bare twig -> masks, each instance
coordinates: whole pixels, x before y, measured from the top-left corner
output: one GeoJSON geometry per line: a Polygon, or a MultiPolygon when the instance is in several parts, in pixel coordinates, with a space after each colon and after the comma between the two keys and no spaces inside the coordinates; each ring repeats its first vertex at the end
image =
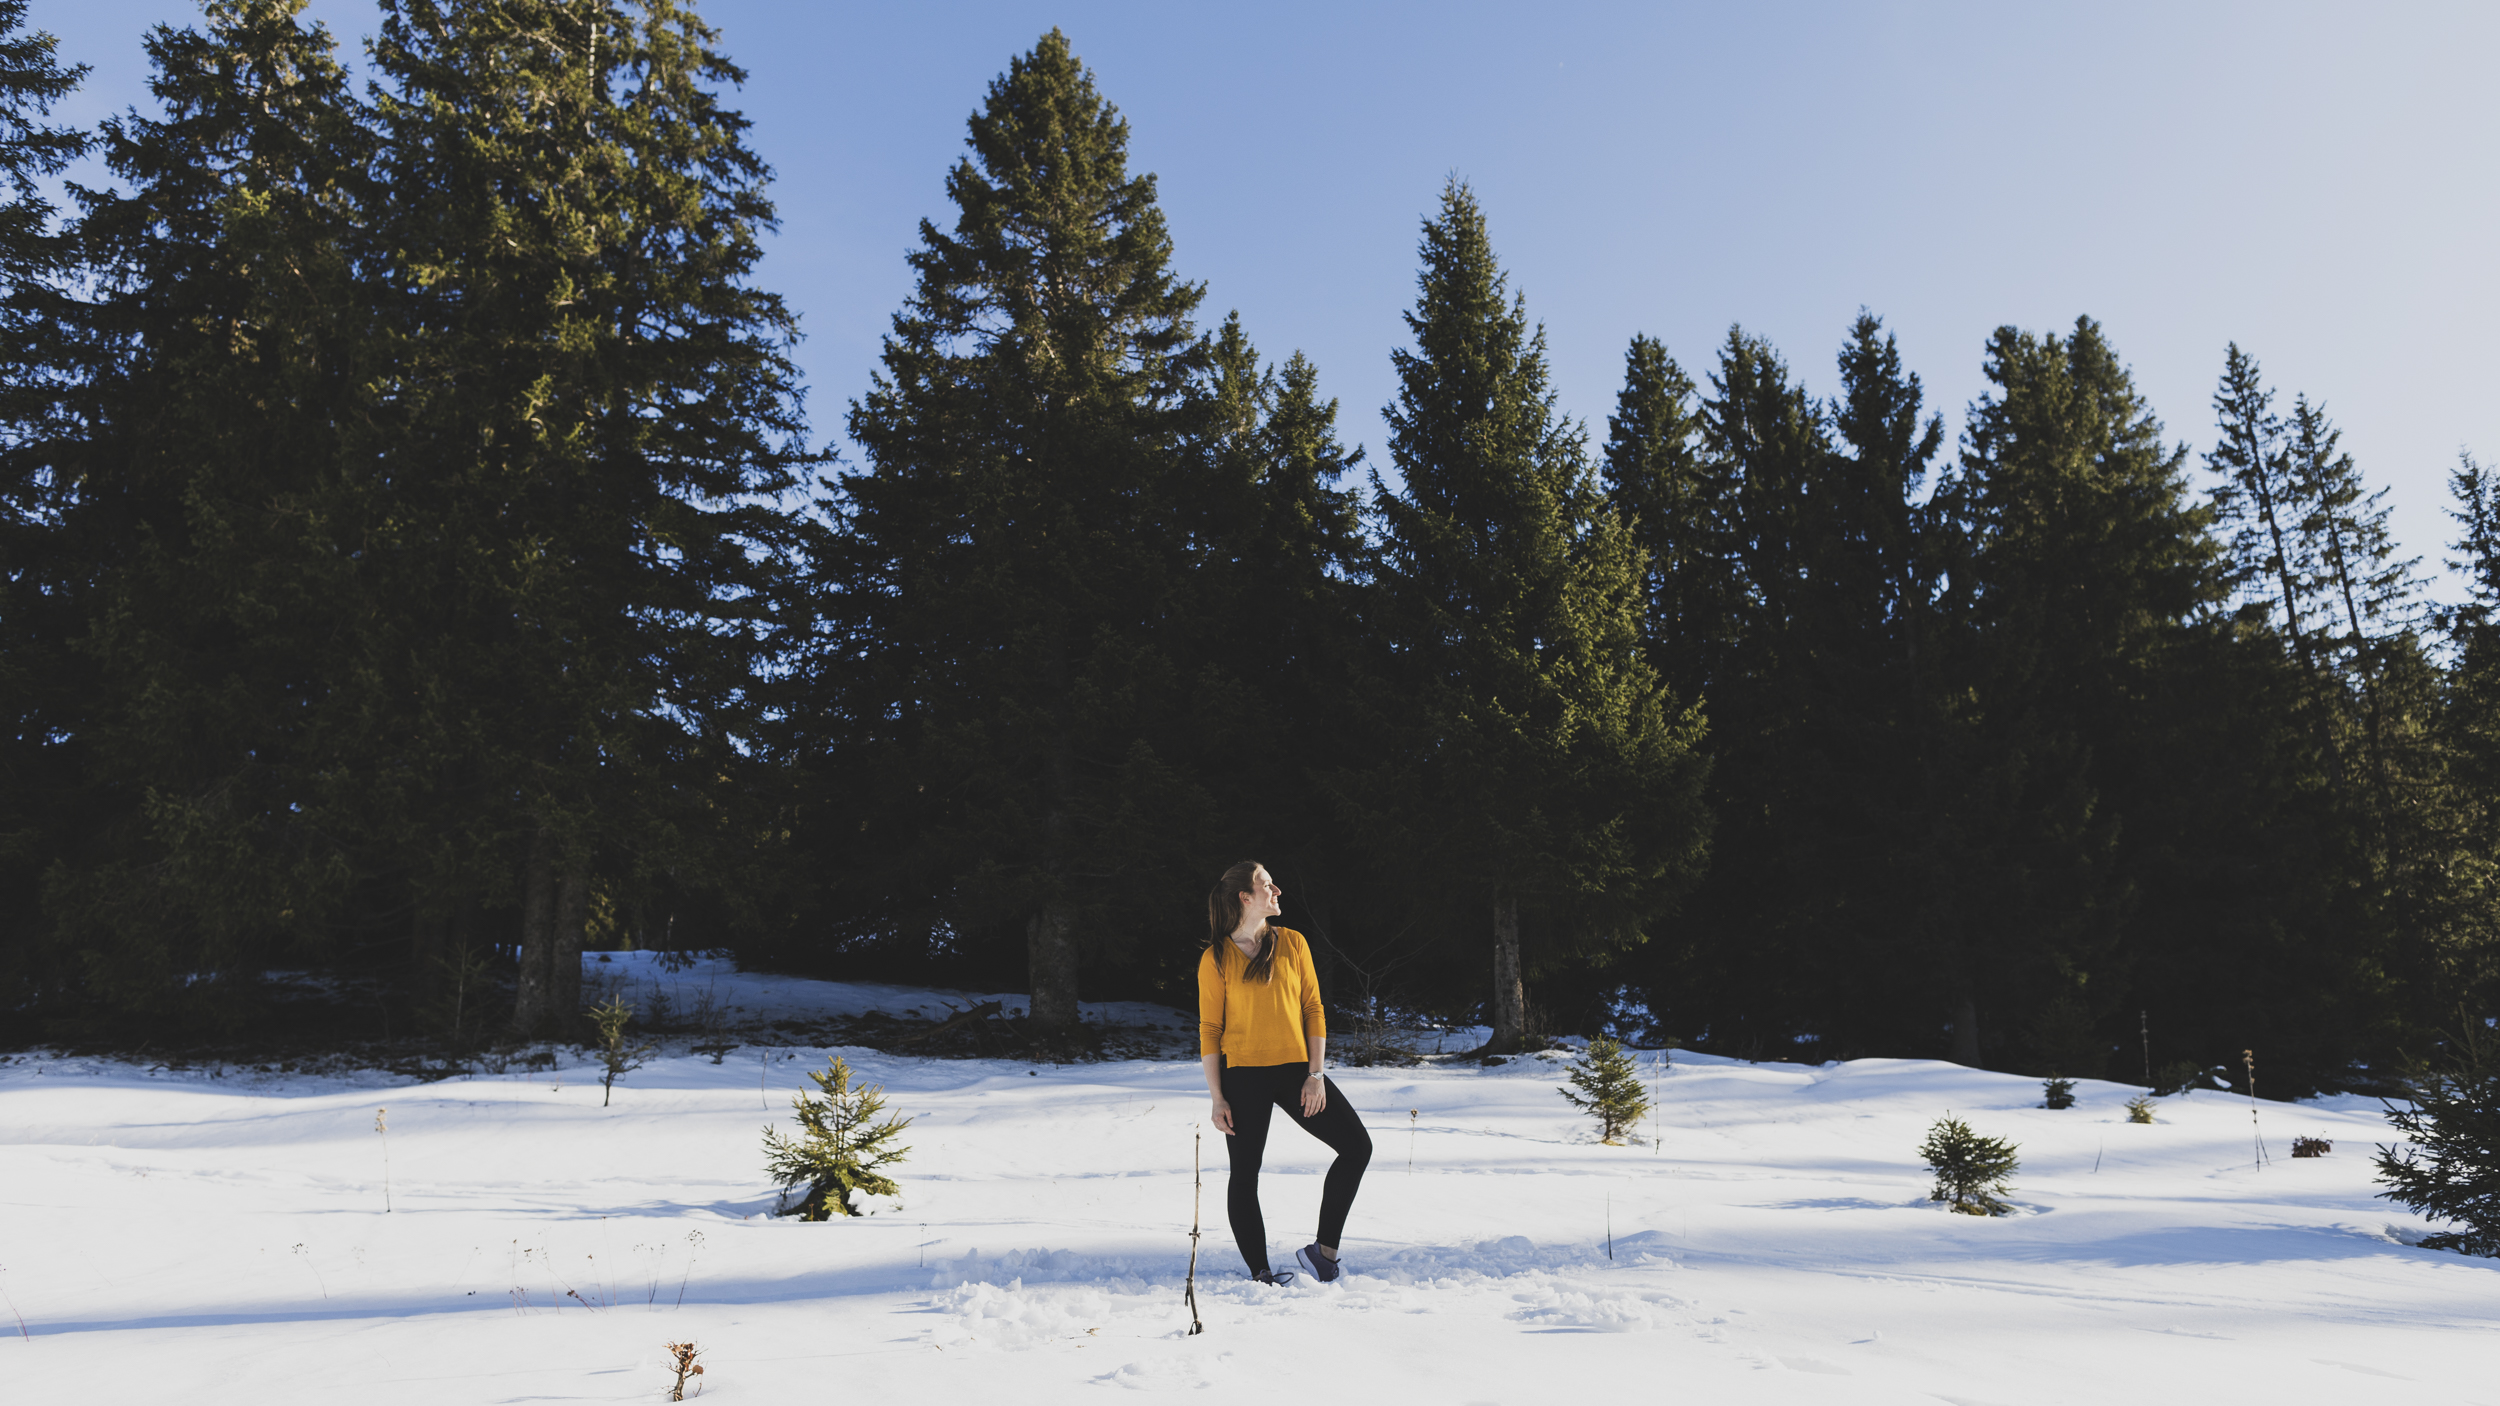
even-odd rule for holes
{"type": "Polygon", "coordinates": [[[2244,1064],[2247,1074],[2249,1096],[2251,1101],[2252,1134],[2254,1146],[2254,1165],[2260,1169],[2270,1161],[2263,1139],[2259,1122],[2254,1067],[2253,1050],[2243,1049],[2244,1064]]]}
{"type": "Polygon", "coordinates": [[[670,1401],[681,1402],[685,1400],[685,1386],[688,1376],[701,1376],[706,1369],[696,1360],[700,1350],[693,1342],[665,1344],[665,1350],[670,1353],[675,1374],[670,1401]]]}
{"type": "Polygon", "coordinates": [[[1203,1332],[1203,1324],[1199,1317],[1194,1296],[1194,1274],[1200,1236],[1200,1200],[1203,1129],[1193,1128],[1193,1221],[1190,1237],[1192,1245],[1184,1296],[1192,1319],[1189,1335],[1196,1335],[1203,1332]]]}

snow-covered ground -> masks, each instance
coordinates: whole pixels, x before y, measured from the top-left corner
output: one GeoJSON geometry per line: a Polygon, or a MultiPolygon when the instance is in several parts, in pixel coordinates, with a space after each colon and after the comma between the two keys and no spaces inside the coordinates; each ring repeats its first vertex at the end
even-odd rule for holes
{"type": "MultiPolygon", "coordinates": [[[[742,1044],[725,1057],[659,1057],[601,1106],[595,1067],[569,1057],[554,1068],[436,1082],[241,1073],[22,1056],[0,1066],[0,1380],[27,1402],[451,1403],[664,1400],[664,1343],[698,1343],[705,1402],[1108,1401],[1107,1388],[1182,1393],[1208,1401],[1547,1402],[1594,1390],[1676,1402],[1954,1403],[2499,1402],[2500,1264],[2407,1246],[2427,1226],[2373,1195],[2367,1152],[2386,1127],[2368,1099],[2260,1106],[2270,1165],[2254,1168],[2249,1102],[2213,1093],[2161,1101],[2157,1125],[2126,1124],[2123,1086],[2083,1083],[2075,1109],[2042,1111],[2037,1082],[1938,1063],[1878,1059],[1812,1068],[1679,1055],[1659,1079],[1658,1145],[1603,1147],[1557,1092],[1559,1059],[1335,1074],[1373,1129],[1377,1152],[1344,1247],[1353,1273],[1338,1287],[1248,1285],[1224,1225],[1221,1139],[1206,1133],[1200,1337],[1184,1335],[1192,1156],[1206,1101],[1192,1060],[1045,1066],[841,1052],[915,1121],[901,1205],[830,1225],[770,1219],[758,1139],[827,1050],[742,1044]],[[2014,1217],[1981,1221],[1936,1208],[1913,1148],[1946,1111],[2022,1146],[2014,1217]],[[2333,1139],[2331,1156],[2290,1160],[2294,1135],[2333,1139]]],[[[944,1011],[978,997],[711,973],[748,1010],[944,1011]]],[[[1309,1233],[1324,1151],[1281,1122],[1270,1148],[1265,1201],[1280,1263],[1309,1233]]]]}

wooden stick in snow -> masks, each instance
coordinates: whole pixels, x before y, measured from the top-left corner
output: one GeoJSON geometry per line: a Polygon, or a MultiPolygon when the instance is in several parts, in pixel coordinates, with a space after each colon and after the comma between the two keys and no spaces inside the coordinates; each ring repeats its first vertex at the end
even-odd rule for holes
{"type": "Polygon", "coordinates": [[[1193,1222],[1190,1234],[1192,1246],[1185,1289],[1185,1298],[1192,1320],[1188,1335],[1196,1335],[1203,1332],[1203,1324],[1200,1320],[1196,1306],[1194,1292],[1194,1274],[1200,1236],[1200,1200],[1203,1129],[1193,1128],[1193,1222]]]}

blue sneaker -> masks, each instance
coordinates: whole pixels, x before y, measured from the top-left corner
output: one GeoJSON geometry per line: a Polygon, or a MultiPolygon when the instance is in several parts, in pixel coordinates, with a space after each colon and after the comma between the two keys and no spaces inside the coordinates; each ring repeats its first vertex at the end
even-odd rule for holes
{"type": "Polygon", "coordinates": [[[1254,1274],[1250,1276],[1255,1282],[1276,1287],[1288,1286],[1295,1278],[1294,1271],[1276,1271],[1267,1273],[1254,1274]]]}
{"type": "Polygon", "coordinates": [[[1316,1282],[1323,1284],[1335,1282],[1343,1272],[1340,1260],[1328,1256],[1314,1242],[1296,1252],[1297,1260],[1316,1282]]]}

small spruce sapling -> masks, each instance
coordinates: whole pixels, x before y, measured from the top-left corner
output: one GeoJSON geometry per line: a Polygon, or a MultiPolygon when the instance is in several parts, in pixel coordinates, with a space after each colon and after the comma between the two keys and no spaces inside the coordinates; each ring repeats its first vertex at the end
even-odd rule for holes
{"type": "Polygon", "coordinates": [[[1985,1216],[2005,1215],[2013,1208],[2000,1197],[2010,1189],[2005,1181],[2019,1168],[2015,1144],[1978,1135],[1967,1124],[1948,1115],[1934,1123],[1919,1151],[1937,1180],[1930,1200],[1948,1203],[1952,1212],[1985,1216]]]}
{"type": "Polygon", "coordinates": [[[589,1014],[600,1035],[602,1043],[600,1052],[605,1070],[603,1077],[603,1107],[608,1106],[614,1082],[624,1074],[640,1068],[639,1058],[652,1052],[657,1047],[647,1044],[627,1051],[623,1039],[624,1027],[634,1013],[632,1007],[623,1001],[621,995],[612,997],[607,1003],[592,1008],[589,1014]]]}
{"type": "Polygon", "coordinates": [[[883,1088],[852,1084],[853,1073],[839,1056],[833,1056],[826,1071],[808,1072],[824,1096],[801,1093],[792,1099],[802,1134],[795,1139],[768,1125],[764,1133],[768,1175],[786,1190],[776,1213],[813,1221],[863,1214],[853,1201],[854,1194],[899,1197],[899,1187],[878,1169],[904,1159],[910,1148],[888,1145],[912,1120],[894,1116],[877,1121],[884,1109],[883,1088]],[[788,1204],[791,1190],[805,1188],[795,1205],[788,1204]]]}
{"type": "Polygon", "coordinates": [[[1633,1058],[1617,1040],[1601,1036],[1591,1040],[1581,1058],[1572,1064],[1567,1078],[1578,1093],[1567,1087],[1559,1090],[1567,1100],[1599,1121],[1604,1144],[1619,1144],[1625,1131],[1634,1126],[1651,1105],[1633,1058]]]}
{"type": "Polygon", "coordinates": [[[2044,1080],[2045,1108],[2052,1111],[2068,1109],[2074,1106],[2074,1080],[2051,1077],[2044,1080]]]}
{"type": "Polygon", "coordinates": [[[2456,1057],[2448,1069],[2422,1072],[2412,1079],[2410,1103],[2387,1103],[2387,1115],[2405,1144],[2377,1148],[2375,1178],[2387,1185],[2378,1195],[2460,1229],[2432,1234],[2418,1242],[2424,1247],[2481,1256],[2500,1256],[2500,1049],[2470,1026],[2466,1038],[2455,1043],[2456,1057]]]}
{"type": "Polygon", "coordinates": [[[2127,1121],[2132,1124],[2142,1124],[2149,1125],[2155,1122],[2152,1107],[2152,1097],[2148,1094],[2140,1094],[2130,1098],[2126,1103],[2127,1121]]]}

